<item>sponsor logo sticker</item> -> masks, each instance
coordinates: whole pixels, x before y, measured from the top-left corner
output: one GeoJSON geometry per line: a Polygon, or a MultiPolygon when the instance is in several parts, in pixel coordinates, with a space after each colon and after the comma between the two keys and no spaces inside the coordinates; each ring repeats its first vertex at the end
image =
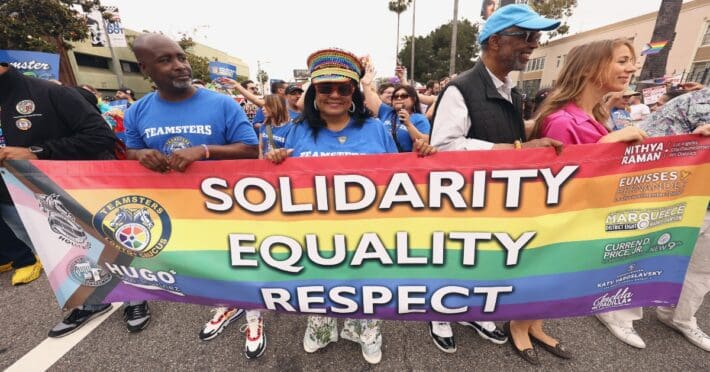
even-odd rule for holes
{"type": "Polygon", "coordinates": [[[594,311],[598,311],[613,308],[630,305],[632,301],[633,294],[629,287],[619,288],[616,292],[609,292],[605,293],[600,297],[594,300],[591,310],[594,311]]]}
{"type": "Polygon", "coordinates": [[[110,263],[105,263],[107,269],[124,283],[136,287],[148,290],[164,291],[179,296],[185,296],[176,284],[176,272],[172,270],[166,271],[159,271],[155,272],[146,268],[129,267],[110,263]]]}
{"type": "Polygon", "coordinates": [[[665,207],[646,209],[633,209],[613,212],[607,215],[605,223],[605,231],[609,232],[616,231],[643,230],[654,227],[681,221],[683,218],[686,206],[685,202],[665,207]]]}
{"type": "Polygon", "coordinates": [[[643,198],[656,198],[669,197],[681,195],[684,191],[691,173],[684,170],[671,170],[667,171],[659,171],[629,176],[624,176],[619,179],[614,201],[626,201],[643,198]]]}
{"type": "Polygon", "coordinates": [[[63,204],[58,194],[35,194],[41,210],[47,217],[50,228],[54,233],[58,235],[59,240],[70,246],[86,249],[90,249],[90,243],[84,229],[76,220],[76,219],[63,204]]]}
{"type": "Polygon", "coordinates": [[[111,274],[86,256],[80,256],[70,262],[67,268],[68,273],[70,278],[81,285],[85,286],[96,287],[102,286],[109,282],[112,278],[111,274]]]}

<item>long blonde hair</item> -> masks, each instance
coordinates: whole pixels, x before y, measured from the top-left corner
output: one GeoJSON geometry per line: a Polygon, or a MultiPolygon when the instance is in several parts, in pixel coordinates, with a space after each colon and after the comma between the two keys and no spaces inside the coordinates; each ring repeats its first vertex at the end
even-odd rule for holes
{"type": "Polygon", "coordinates": [[[284,100],[281,96],[275,94],[271,94],[264,97],[265,104],[264,106],[269,109],[270,116],[265,119],[265,124],[269,124],[278,126],[287,122],[291,119],[290,118],[286,104],[284,100]]]}
{"type": "MultiPolygon", "coordinates": [[[[635,62],[635,51],[629,39],[622,38],[597,41],[574,47],[569,53],[553,91],[543,103],[539,110],[531,136],[539,139],[543,120],[551,114],[559,110],[570,102],[574,102],[579,98],[586,87],[591,84],[602,86],[609,77],[610,66],[613,61],[613,53],[616,48],[623,45],[628,47],[635,62]]],[[[598,122],[603,123],[609,119],[609,113],[601,100],[593,107],[593,115],[598,122]]]]}

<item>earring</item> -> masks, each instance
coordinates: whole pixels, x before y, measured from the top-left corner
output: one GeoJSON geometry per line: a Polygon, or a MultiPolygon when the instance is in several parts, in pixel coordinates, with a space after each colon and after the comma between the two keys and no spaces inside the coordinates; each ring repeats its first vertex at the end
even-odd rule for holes
{"type": "Polygon", "coordinates": [[[351,113],[354,113],[356,109],[356,107],[354,103],[355,102],[351,102],[351,106],[350,110],[347,110],[351,113]]]}
{"type": "Polygon", "coordinates": [[[314,99],[313,104],[313,106],[316,111],[319,111],[319,109],[318,109],[316,101],[314,99]]]}

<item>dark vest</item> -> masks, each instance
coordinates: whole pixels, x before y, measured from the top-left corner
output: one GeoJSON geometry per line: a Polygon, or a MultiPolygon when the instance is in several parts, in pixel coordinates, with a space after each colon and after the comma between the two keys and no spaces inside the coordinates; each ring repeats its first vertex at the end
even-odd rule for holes
{"type": "MultiPolygon", "coordinates": [[[[512,143],[516,140],[525,141],[525,133],[522,112],[522,97],[514,87],[511,92],[512,104],[499,94],[484,64],[480,61],[472,68],[462,73],[453,80],[449,84],[440,95],[441,97],[449,86],[455,86],[462,94],[470,117],[471,125],[466,137],[478,139],[494,143],[512,143]]],[[[439,107],[437,106],[434,115],[434,119],[439,107]]],[[[432,123],[436,122],[433,118],[432,123]]]]}

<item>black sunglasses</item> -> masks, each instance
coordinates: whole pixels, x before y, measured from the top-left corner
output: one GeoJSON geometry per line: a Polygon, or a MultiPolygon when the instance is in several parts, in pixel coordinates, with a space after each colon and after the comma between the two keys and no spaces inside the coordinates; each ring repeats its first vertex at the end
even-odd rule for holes
{"type": "Polygon", "coordinates": [[[503,32],[499,32],[498,35],[503,36],[508,36],[517,37],[523,39],[528,43],[539,42],[541,35],[540,31],[532,30],[528,30],[526,31],[503,32]]]}
{"type": "Polygon", "coordinates": [[[392,99],[406,99],[410,98],[410,95],[407,93],[404,93],[400,94],[396,94],[392,96],[392,99]]]}
{"type": "Polygon", "coordinates": [[[340,96],[349,96],[353,93],[355,88],[352,84],[348,83],[320,83],[315,85],[317,93],[321,94],[330,95],[335,89],[340,96]]]}

